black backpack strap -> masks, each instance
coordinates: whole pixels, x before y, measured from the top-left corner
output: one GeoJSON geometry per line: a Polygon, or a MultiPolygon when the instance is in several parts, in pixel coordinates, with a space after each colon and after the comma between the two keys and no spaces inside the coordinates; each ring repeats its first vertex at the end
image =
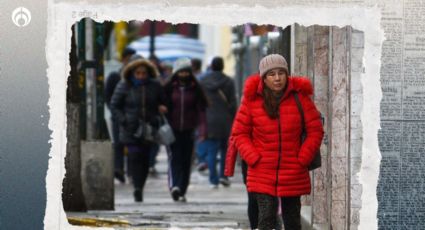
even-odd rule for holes
{"type": "MultiPolygon", "coordinates": [[[[295,100],[299,111],[301,115],[302,125],[301,139],[301,143],[303,143],[307,135],[305,128],[305,124],[304,115],[303,109],[297,93],[295,91],[294,96],[295,100]]],[[[321,159],[320,148],[315,154],[314,159],[313,157],[312,161],[308,167],[309,170],[313,170],[317,168],[321,167],[321,159]]]]}
{"type": "Polygon", "coordinates": [[[302,129],[302,134],[303,132],[305,136],[305,128],[304,113],[301,103],[299,99],[298,93],[296,92],[295,91],[294,96],[295,100],[299,111],[301,115],[302,129]]]}

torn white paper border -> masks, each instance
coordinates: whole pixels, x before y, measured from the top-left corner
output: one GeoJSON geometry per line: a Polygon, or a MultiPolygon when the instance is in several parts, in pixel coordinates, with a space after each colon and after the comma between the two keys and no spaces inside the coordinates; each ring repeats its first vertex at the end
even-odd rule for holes
{"type": "Polygon", "coordinates": [[[46,229],[85,229],[68,224],[62,203],[62,181],[65,173],[64,160],[66,153],[66,80],[70,69],[69,58],[71,31],[71,25],[82,18],[75,17],[75,12],[88,12],[97,16],[93,19],[99,22],[106,20],[120,21],[139,20],[164,20],[168,22],[179,23],[183,22],[212,25],[235,25],[249,22],[259,24],[273,24],[283,28],[294,23],[304,26],[309,26],[313,24],[343,27],[349,25],[356,29],[364,32],[365,40],[363,63],[365,67],[365,72],[362,76],[363,94],[363,109],[361,115],[363,130],[362,162],[360,174],[360,182],[363,187],[359,229],[377,229],[377,203],[376,190],[379,172],[380,156],[377,134],[380,126],[379,107],[382,94],[380,84],[380,64],[381,50],[384,34],[380,26],[381,10],[377,7],[323,8],[302,6],[298,7],[285,7],[276,2],[274,8],[266,8],[260,5],[250,6],[231,4],[220,4],[208,7],[192,6],[185,6],[173,7],[166,3],[148,4],[115,4],[91,5],[87,3],[55,3],[51,0],[48,4],[48,32],[46,42],[46,53],[48,64],[49,99],[48,103],[50,115],[49,127],[52,131],[51,138],[51,146],[49,165],[46,180],[47,200],[44,224],[46,229]]]}

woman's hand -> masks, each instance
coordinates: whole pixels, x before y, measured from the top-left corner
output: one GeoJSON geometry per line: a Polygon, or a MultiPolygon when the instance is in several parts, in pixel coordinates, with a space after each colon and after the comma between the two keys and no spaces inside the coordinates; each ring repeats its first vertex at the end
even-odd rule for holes
{"type": "Polygon", "coordinates": [[[168,111],[167,107],[163,105],[159,105],[158,109],[159,111],[159,113],[164,114],[168,112],[168,111]]]}

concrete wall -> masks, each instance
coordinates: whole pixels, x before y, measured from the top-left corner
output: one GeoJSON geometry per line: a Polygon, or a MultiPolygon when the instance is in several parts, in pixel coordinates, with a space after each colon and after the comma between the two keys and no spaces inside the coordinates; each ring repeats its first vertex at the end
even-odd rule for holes
{"type": "Polygon", "coordinates": [[[114,182],[113,184],[114,176],[113,155],[112,153],[111,142],[107,141],[81,141],[81,162],[82,160],[81,174],[83,191],[88,209],[91,210],[114,210],[114,182]]]}

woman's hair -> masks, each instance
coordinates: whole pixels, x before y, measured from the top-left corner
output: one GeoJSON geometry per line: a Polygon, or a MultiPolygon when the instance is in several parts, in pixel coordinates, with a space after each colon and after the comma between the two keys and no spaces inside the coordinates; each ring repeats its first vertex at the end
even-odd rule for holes
{"type": "Polygon", "coordinates": [[[266,85],[264,83],[263,94],[264,99],[263,106],[266,112],[270,118],[275,119],[279,116],[279,105],[280,97],[276,97],[272,90],[266,85]]]}
{"type": "MultiPolygon", "coordinates": [[[[127,65],[123,67],[122,76],[124,79],[128,80],[128,78],[132,75],[134,75],[134,71],[140,66],[141,66],[145,67],[149,78],[155,79],[156,78],[159,76],[159,73],[156,67],[149,61],[145,59],[136,57],[133,61],[132,59],[127,65]]],[[[132,57],[133,58],[134,54],[132,57]]]]}

